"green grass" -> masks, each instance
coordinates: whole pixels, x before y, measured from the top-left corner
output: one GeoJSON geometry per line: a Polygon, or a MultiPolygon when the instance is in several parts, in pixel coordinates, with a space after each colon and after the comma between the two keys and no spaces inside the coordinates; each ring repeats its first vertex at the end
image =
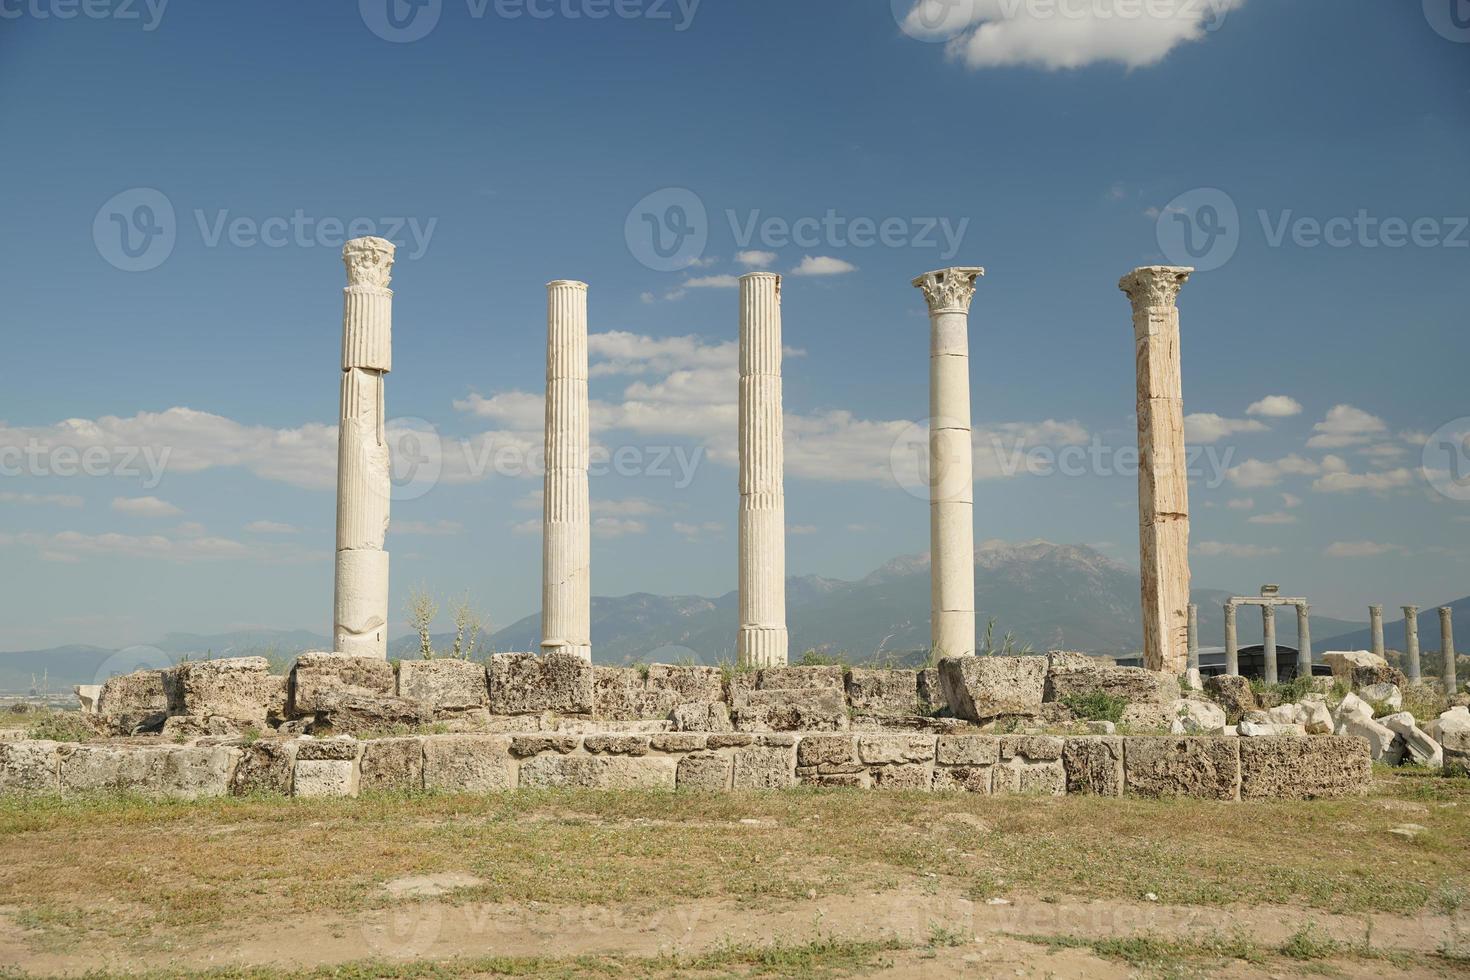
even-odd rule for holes
{"type": "Polygon", "coordinates": [[[1074,693],[1066,695],[1062,698],[1062,703],[1074,713],[1079,719],[1087,721],[1104,721],[1120,723],[1128,703],[1126,699],[1113,695],[1101,690],[1096,690],[1083,693],[1074,693]]]}

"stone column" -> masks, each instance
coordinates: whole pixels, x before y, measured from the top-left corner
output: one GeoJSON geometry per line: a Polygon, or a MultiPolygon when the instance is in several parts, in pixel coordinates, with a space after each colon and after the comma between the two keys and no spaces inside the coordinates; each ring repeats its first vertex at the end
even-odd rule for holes
{"type": "Polygon", "coordinates": [[[784,449],[783,445],[781,276],[763,272],[744,275],[740,281],[739,361],[739,601],[740,623],[737,644],[737,659],[741,666],[784,667],[788,661],[785,591],[784,449]]]}
{"type": "Polygon", "coordinates": [[[1380,657],[1385,657],[1385,652],[1383,617],[1383,605],[1370,605],[1370,620],[1371,652],[1380,657]]]}
{"type": "Polygon", "coordinates": [[[389,286],[395,251],[393,243],[373,236],[347,241],[342,253],[349,283],[344,291],[337,502],[337,536],[334,593],[333,648],[338,653],[386,659],[389,600],[389,555],[384,549],[391,493],[391,460],[385,432],[384,380],[391,367],[392,292],[389,286]]]}
{"type": "Polygon", "coordinates": [[[1276,611],[1274,606],[1268,604],[1262,606],[1264,679],[1267,684],[1274,684],[1279,682],[1279,674],[1276,641],[1276,611]]]}
{"type": "Polygon", "coordinates": [[[1188,608],[1188,668],[1198,670],[1200,665],[1199,656],[1198,629],[1199,631],[1198,608],[1197,604],[1190,604],[1188,608]]]}
{"type": "Polygon", "coordinates": [[[1141,584],[1144,631],[1144,666],[1177,675],[1184,671],[1187,660],[1187,607],[1190,595],[1188,489],[1183,424],[1179,313],[1175,305],[1179,291],[1194,269],[1158,266],[1138,268],[1118,283],[1132,303],[1135,338],[1138,430],[1141,584]]]}
{"type": "Polygon", "coordinates": [[[1422,677],[1418,626],[1417,619],[1419,612],[1419,607],[1411,605],[1403,606],[1406,637],[1406,672],[1410,684],[1420,684],[1422,677]]]}
{"type": "Polygon", "coordinates": [[[979,267],[954,267],[923,274],[911,283],[924,292],[931,319],[929,469],[928,479],[931,499],[931,648],[941,656],[970,656],[976,652],[973,520],[973,473],[968,338],[968,314],[977,280],[985,274],[979,267]]]}
{"type": "Polygon", "coordinates": [[[1312,677],[1313,656],[1310,625],[1310,606],[1306,603],[1297,604],[1298,640],[1297,677],[1312,677]]]}
{"type": "Polygon", "coordinates": [[[541,647],[544,653],[567,653],[590,661],[590,496],[588,478],[590,443],[588,380],[588,355],[587,284],[565,280],[548,283],[548,334],[545,412],[545,467],[543,517],[543,614],[541,647]]]}
{"type": "Polygon", "coordinates": [[[1443,668],[1443,676],[1446,693],[1453,696],[1458,690],[1456,656],[1453,633],[1453,611],[1451,607],[1441,607],[1439,611],[1442,637],[1441,648],[1444,661],[1443,668]]]}
{"type": "Polygon", "coordinates": [[[1224,630],[1226,674],[1230,676],[1239,676],[1238,644],[1236,616],[1238,607],[1233,603],[1226,603],[1224,607],[1224,630]]]}

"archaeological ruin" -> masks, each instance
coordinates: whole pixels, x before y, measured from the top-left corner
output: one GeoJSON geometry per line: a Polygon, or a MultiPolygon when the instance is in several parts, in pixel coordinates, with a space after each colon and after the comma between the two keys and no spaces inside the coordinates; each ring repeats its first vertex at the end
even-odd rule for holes
{"type": "MultiPolygon", "coordinates": [[[[303,653],[281,674],[261,657],[200,661],[113,677],[78,691],[93,738],[82,742],[0,737],[0,794],[121,792],[180,798],[259,793],[345,797],[381,790],[484,792],[540,787],[742,790],[810,786],[1002,794],[1179,796],[1226,800],[1333,797],[1364,792],[1374,763],[1410,761],[1460,772],[1470,765],[1470,700],[1458,693],[1451,654],[1439,692],[1448,709],[1422,727],[1403,700],[1420,683],[1417,627],[1405,677],[1383,657],[1381,611],[1375,618],[1374,651],[1327,652],[1332,677],[1312,677],[1308,600],[1270,594],[1232,598],[1225,606],[1227,670],[1201,677],[1198,610],[1190,604],[1189,519],[1177,296],[1193,269],[1140,267],[1119,282],[1132,304],[1136,360],[1143,662],[1138,668],[1063,650],[1024,656],[977,656],[968,317],[982,268],[956,266],[917,277],[930,317],[929,451],[932,662],[916,670],[790,665],[785,596],[781,276],[759,271],[739,280],[739,591],[735,665],[612,667],[592,663],[587,284],[563,279],[548,285],[541,650],[487,659],[388,660],[390,457],[385,433],[384,380],[391,369],[392,243],[369,237],[346,244],[332,652],[303,653]],[[1274,610],[1290,604],[1300,617],[1299,688],[1261,687],[1238,675],[1234,614],[1241,605],[1258,605],[1266,619],[1267,682],[1275,682],[1274,610]]],[[[1441,610],[1444,650],[1453,651],[1450,609],[1441,610]]]]}

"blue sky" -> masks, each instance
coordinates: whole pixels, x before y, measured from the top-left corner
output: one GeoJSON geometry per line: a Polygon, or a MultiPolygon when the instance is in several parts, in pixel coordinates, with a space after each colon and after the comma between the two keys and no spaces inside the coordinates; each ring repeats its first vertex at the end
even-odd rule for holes
{"type": "Polygon", "coordinates": [[[399,0],[392,28],[383,0],[311,4],[5,0],[0,3],[0,133],[5,382],[0,396],[0,648],[145,642],[164,632],[261,626],[326,630],[330,616],[342,235],[349,224],[399,240],[389,413],[440,439],[442,465],[406,481],[392,512],[394,615],[411,586],[471,595],[501,626],[534,610],[540,595],[536,447],[544,369],[545,282],[562,277],[589,281],[597,441],[624,462],[595,481],[594,592],[720,593],[735,587],[734,276],[755,267],[786,273],[789,571],[850,578],[927,545],[927,506],[893,474],[927,402],[927,318],[912,276],[949,263],[987,267],[971,317],[977,538],[1087,543],[1136,563],[1132,336],[1118,277],[1140,263],[1199,265],[1181,297],[1185,401],[1201,462],[1192,490],[1195,584],[1243,590],[1276,580],[1324,613],[1361,619],[1367,602],[1433,604],[1469,593],[1465,370],[1470,279],[1470,16],[1461,0],[1181,0],[1151,18],[1101,0],[953,0],[946,22],[912,14],[913,0],[622,0],[441,0],[416,11],[399,0]],[[693,200],[691,266],[662,272],[639,218],[693,200]],[[1047,462],[1068,446],[1092,448],[1060,475],[1047,462]],[[818,229],[808,240],[784,241],[782,225],[818,229]],[[864,243],[864,224],[887,229],[886,242],[864,243]]]}

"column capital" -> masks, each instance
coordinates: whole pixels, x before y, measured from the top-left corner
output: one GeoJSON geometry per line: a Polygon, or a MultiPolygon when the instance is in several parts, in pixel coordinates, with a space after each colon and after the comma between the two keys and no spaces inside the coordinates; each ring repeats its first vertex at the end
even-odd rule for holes
{"type": "Polygon", "coordinates": [[[1405,605],[1401,607],[1407,616],[1415,617],[1420,611],[1420,607],[1413,605],[1405,605]]]}
{"type": "Polygon", "coordinates": [[[1174,308],[1181,288],[1195,270],[1191,267],[1147,266],[1136,269],[1119,280],[1119,288],[1126,293],[1136,311],[1152,308],[1174,308]]]}
{"type": "Polygon", "coordinates": [[[977,280],[985,275],[985,269],[978,267],[951,267],[926,273],[912,280],[913,287],[923,290],[931,315],[943,312],[957,312],[968,313],[975,290],[977,280]]]}
{"type": "Polygon", "coordinates": [[[548,290],[560,288],[569,288],[587,291],[589,287],[587,283],[581,281],[571,280],[556,280],[547,284],[548,290]]]}
{"type": "Polygon", "coordinates": [[[347,272],[349,286],[368,286],[385,288],[389,286],[396,248],[392,242],[378,237],[363,237],[348,241],[343,248],[343,259],[347,272]]]}

